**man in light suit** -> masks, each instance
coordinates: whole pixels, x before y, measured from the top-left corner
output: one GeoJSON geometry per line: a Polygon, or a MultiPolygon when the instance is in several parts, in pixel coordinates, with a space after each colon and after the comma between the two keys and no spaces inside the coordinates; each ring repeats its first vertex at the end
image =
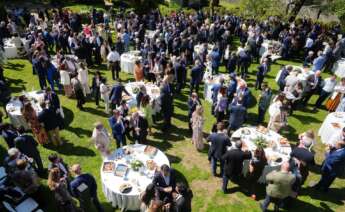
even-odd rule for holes
{"type": "Polygon", "coordinates": [[[323,82],[322,81],[321,75],[321,71],[316,71],[315,74],[311,75],[307,77],[307,81],[302,98],[302,101],[304,105],[308,105],[307,104],[309,100],[312,96],[314,94],[319,94],[319,93],[321,90],[323,82]]]}
{"type": "Polygon", "coordinates": [[[320,51],[318,53],[318,57],[313,60],[313,64],[312,71],[314,72],[318,70],[322,70],[325,64],[326,60],[326,56],[320,51]]]}
{"type": "Polygon", "coordinates": [[[340,176],[344,173],[345,161],[345,142],[343,141],[337,141],[335,146],[335,150],[331,151],[326,157],[321,168],[321,178],[319,182],[315,185],[315,188],[322,191],[327,192],[331,184],[332,184],[336,177],[340,176]]]}

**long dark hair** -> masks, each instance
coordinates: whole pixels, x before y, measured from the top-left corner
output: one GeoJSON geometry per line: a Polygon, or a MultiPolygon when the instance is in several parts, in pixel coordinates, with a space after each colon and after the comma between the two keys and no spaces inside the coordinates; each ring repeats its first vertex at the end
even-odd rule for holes
{"type": "Polygon", "coordinates": [[[146,204],[144,205],[149,205],[152,199],[154,199],[155,195],[155,188],[154,183],[153,185],[152,183],[148,185],[141,199],[142,202],[146,204]]]}
{"type": "Polygon", "coordinates": [[[254,155],[257,159],[266,163],[267,161],[267,160],[264,149],[261,147],[257,147],[255,151],[254,150],[254,155]]]}

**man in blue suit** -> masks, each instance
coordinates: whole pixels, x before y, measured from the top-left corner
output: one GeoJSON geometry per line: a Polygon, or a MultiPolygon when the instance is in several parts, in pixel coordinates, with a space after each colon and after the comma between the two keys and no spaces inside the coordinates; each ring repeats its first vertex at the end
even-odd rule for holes
{"type": "Polygon", "coordinates": [[[312,71],[315,72],[319,70],[321,71],[323,68],[325,64],[326,60],[326,58],[324,54],[320,51],[318,53],[318,57],[313,60],[313,64],[312,71]]]}
{"type": "Polygon", "coordinates": [[[212,66],[212,74],[216,74],[217,76],[218,72],[220,63],[220,54],[217,48],[218,47],[214,47],[211,53],[210,54],[212,66]]]}
{"type": "MultiPolygon", "coordinates": [[[[82,173],[81,168],[79,164],[73,164],[71,168],[72,173],[73,175],[74,173],[75,177],[70,183],[70,187],[72,195],[77,198],[80,197],[82,191],[81,191],[83,186],[81,186],[82,184],[86,185],[89,190],[90,196],[93,203],[98,212],[102,212],[104,211],[98,199],[97,194],[97,185],[95,180],[93,176],[89,174],[85,173],[85,174],[82,173]]],[[[89,208],[83,208],[83,201],[81,201],[81,206],[85,211],[89,211],[91,209],[89,208]]]]}
{"type": "Polygon", "coordinates": [[[192,93],[195,88],[195,92],[198,93],[199,88],[199,84],[200,84],[203,73],[203,70],[199,60],[197,60],[195,61],[195,65],[191,70],[191,74],[190,89],[190,93],[192,93]]]}
{"type": "Polygon", "coordinates": [[[279,86],[280,91],[283,91],[285,87],[286,82],[285,80],[288,75],[289,75],[293,68],[293,67],[289,65],[289,66],[286,67],[284,66],[283,65],[282,69],[281,73],[277,82],[279,86]]]}
{"type": "Polygon", "coordinates": [[[230,105],[229,114],[230,112],[229,123],[229,130],[236,130],[241,127],[244,122],[245,122],[247,113],[246,109],[243,105],[243,102],[241,98],[240,97],[237,101],[230,105]]]}
{"type": "Polygon", "coordinates": [[[236,92],[237,88],[237,84],[236,75],[235,73],[231,73],[230,76],[230,80],[227,90],[228,103],[229,102],[231,103],[234,97],[234,95],[236,92]]]}
{"type": "Polygon", "coordinates": [[[113,86],[109,96],[110,96],[111,105],[112,109],[115,109],[115,107],[120,105],[122,98],[122,93],[125,92],[129,97],[130,95],[128,91],[127,91],[123,85],[119,82],[113,86]]]}
{"type": "Polygon", "coordinates": [[[331,151],[326,157],[321,168],[322,175],[320,180],[315,186],[316,189],[322,191],[327,192],[330,186],[333,182],[337,176],[341,176],[344,172],[345,162],[345,142],[343,141],[338,141],[335,146],[335,150],[331,151]]]}
{"type": "Polygon", "coordinates": [[[256,75],[257,79],[256,78],[255,88],[256,90],[259,89],[261,90],[261,85],[264,80],[265,75],[266,75],[269,70],[268,60],[266,57],[263,62],[259,67],[258,65],[258,70],[256,75]]]}

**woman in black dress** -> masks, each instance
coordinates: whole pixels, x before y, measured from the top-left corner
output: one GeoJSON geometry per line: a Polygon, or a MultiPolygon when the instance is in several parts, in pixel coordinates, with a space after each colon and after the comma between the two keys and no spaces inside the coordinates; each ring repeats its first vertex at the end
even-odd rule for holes
{"type": "Polygon", "coordinates": [[[247,177],[249,184],[249,191],[253,199],[256,199],[255,190],[256,184],[261,175],[263,170],[267,164],[267,161],[264,150],[262,147],[257,147],[257,148],[254,153],[254,155],[250,162],[249,167],[249,174],[247,177]]]}

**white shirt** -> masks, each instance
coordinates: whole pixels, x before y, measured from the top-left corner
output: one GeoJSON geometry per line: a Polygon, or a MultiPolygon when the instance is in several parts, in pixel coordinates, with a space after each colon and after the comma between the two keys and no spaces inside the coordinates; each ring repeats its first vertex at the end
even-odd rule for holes
{"type": "Polygon", "coordinates": [[[120,56],[118,52],[116,51],[113,51],[109,52],[109,53],[107,57],[107,59],[109,62],[113,62],[120,61],[120,56]]]}
{"type": "Polygon", "coordinates": [[[313,44],[314,41],[310,38],[308,37],[306,41],[305,47],[307,48],[311,48],[313,44]]]}
{"type": "Polygon", "coordinates": [[[87,84],[88,82],[88,71],[85,69],[80,69],[82,68],[78,69],[78,77],[79,81],[83,84],[87,84]]]}
{"type": "Polygon", "coordinates": [[[324,81],[325,85],[324,83],[323,90],[329,93],[333,92],[333,91],[335,87],[337,82],[335,81],[337,80],[331,80],[331,78],[326,78],[324,81]]]}

